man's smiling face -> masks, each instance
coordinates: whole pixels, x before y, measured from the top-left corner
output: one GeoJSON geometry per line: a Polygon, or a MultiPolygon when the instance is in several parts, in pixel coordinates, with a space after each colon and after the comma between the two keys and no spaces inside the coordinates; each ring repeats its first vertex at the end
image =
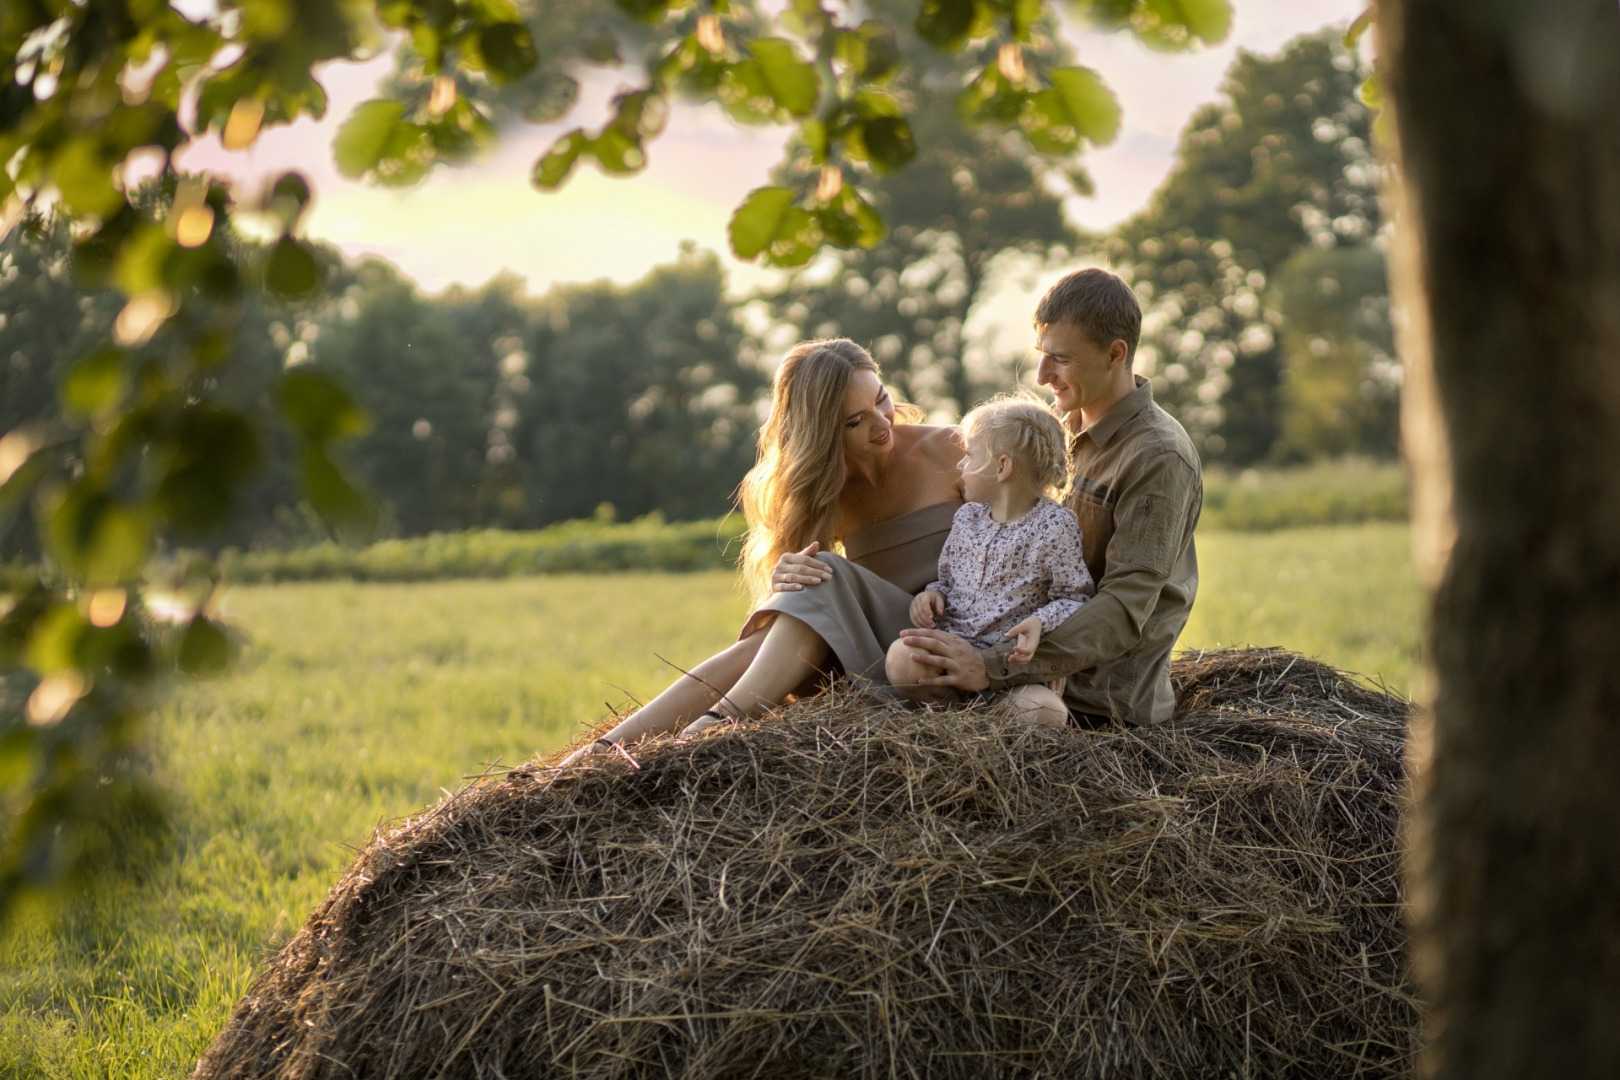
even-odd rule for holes
{"type": "Polygon", "coordinates": [[[1116,367],[1125,365],[1124,342],[1117,351],[1098,344],[1088,333],[1075,323],[1065,321],[1045,325],[1038,330],[1036,345],[1040,358],[1037,371],[1037,383],[1051,390],[1056,408],[1062,413],[1072,413],[1106,399],[1117,377],[1116,367]]]}

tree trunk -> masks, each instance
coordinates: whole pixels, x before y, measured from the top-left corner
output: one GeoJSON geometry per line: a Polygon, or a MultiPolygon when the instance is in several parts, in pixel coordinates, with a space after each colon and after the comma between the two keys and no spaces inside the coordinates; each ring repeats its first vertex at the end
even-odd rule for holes
{"type": "Polygon", "coordinates": [[[1417,967],[1434,1014],[1424,1072],[1445,1078],[1620,1077],[1620,7],[1615,0],[1381,0],[1379,18],[1384,77],[1395,112],[1403,190],[1395,199],[1400,236],[1391,262],[1411,392],[1403,428],[1414,473],[1418,564],[1436,570],[1432,626],[1432,711],[1415,749],[1417,796],[1410,875],[1417,967]]]}

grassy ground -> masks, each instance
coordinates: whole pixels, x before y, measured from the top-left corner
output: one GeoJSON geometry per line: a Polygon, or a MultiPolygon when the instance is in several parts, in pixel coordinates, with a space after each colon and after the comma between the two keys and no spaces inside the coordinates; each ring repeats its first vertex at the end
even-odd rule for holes
{"type": "MultiPolygon", "coordinates": [[[[317,584],[239,588],[228,609],[255,637],[247,662],[224,681],[186,689],[161,716],[157,760],[175,800],[171,841],[135,875],[100,885],[68,908],[25,910],[0,942],[0,1077],[183,1077],[247,985],[256,964],[301,922],[375,824],[419,809],[497,756],[509,763],[567,741],[631,692],[648,697],[671,673],[653,653],[687,664],[730,639],[745,606],[726,572],[683,576],[637,574],[393,585],[317,584]]],[[[1408,687],[1415,663],[1419,598],[1410,576],[1405,526],[1374,524],[1253,534],[1212,533],[1199,539],[1204,585],[1183,645],[1280,644],[1386,680],[1393,689],[1408,687]]]]}

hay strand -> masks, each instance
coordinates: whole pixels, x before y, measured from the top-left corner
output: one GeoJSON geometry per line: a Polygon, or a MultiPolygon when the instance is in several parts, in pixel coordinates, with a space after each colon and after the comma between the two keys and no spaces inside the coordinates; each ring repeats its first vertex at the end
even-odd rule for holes
{"type": "Polygon", "coordinates": [[[540,761],[470,786],[421,815],[378,833],[297,935],[273,958],[197,1068],[197,1078],[656,1077],[1382,1077],[1406,1074],[1415,1049],[1416,1012],[1403,955],[1396,843],[1407,705],[1309,659],[1271,649],[1206,653],[1176,661],[1177,717],[1153,729],[1051,732],[984,708],[914,712],[844,690],[801,703],[754,727],[640,743],[633,763],[605,754],[558,775],[540,761]]]}

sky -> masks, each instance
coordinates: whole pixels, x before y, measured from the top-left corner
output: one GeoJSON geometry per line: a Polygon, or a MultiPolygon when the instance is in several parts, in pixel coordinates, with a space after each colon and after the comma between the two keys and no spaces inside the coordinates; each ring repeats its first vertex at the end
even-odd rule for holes
{"type": "MultiPolygon", "coordinates": [[[[384,57],[366,64],[329,64],[319,75],[332,100],[326,118],[266,130],[250,150],[228,154],[213,136],[193,143],[180,158],[182,168],[205,169],[252,184],[294,168],[310,177],[317,197],[305,225],[309,236],[333,243],[350,256],[369,254],[385,257],[430,293],[456,284],[477,287],[503,271],[518,274],[536,294],[555,284],[606,279],[627,284],[678,255],[683,240],[722,254],[733,292],[741,293],[770,279],[769,273],[729,255],[724,228],[732,211],[749,190],[764,183],[791,128],[741,128],[711,106],[677,105],[664,134],[651,144],[648,168],[632,178],[606,177],[587,164],[556,194],[539,193],[527,181],[534,162],[559,134],[574,126],[599,127],[611,94],[630,85],[632,71],[608,71],[586,85],[579,105],[563,124],[524,127],[506,133],[489,157],[456,169],[439,168],[423,185],[400,192],[343,179],[332,162],[331,145],[338,126],[392,68],[384,57]]],[[[1084,158],[1098,188],[1093,198],[1072,200],[1066,209],[1075,225],[1102,230],[1140,210],[1170,169],[1179,133],[1197,106],[1218,99],[1220,79],[1239,49],[1273,53],[1294,36],[1355,18],[1368,0],[1235,0],[1233,31],[1222,45],[1189,54],[1153,54],[1128,35],[1070,31],[1080,62],[1099,71],[1117,93],[1125,114],[1117,142],[1084,158]]],[[[1016,306],[1052,272],[1050,268],[1028,268],[1002,299],[1016,306]]]]}

